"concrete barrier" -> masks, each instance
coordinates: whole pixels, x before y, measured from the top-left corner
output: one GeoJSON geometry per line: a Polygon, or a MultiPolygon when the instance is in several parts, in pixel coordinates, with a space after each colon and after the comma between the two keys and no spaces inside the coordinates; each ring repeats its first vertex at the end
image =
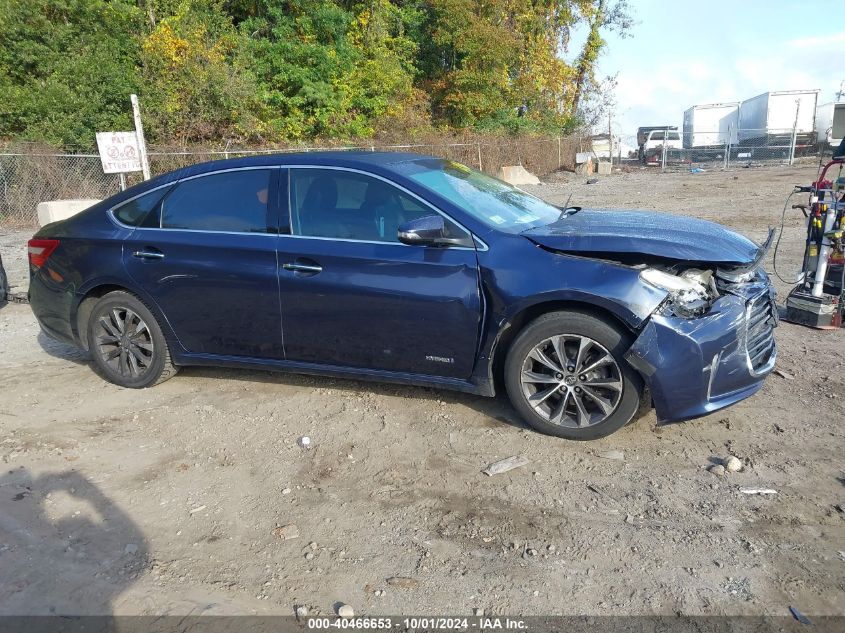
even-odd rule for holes
{"type": "Polygon", "coordinates": [[[595,164],[591,157],[585,162],[581,163],[576,166],[575,173],[579,175],[592,175],[595,171],[595,164]]]}
{"type": "Polygon", "coordinates": [[[504,166],[500,168],[497,175],[499,179],[503,180],[508,183],[514,185],[535,185],[540,184],[539,178],[529,172],[524,167],[520,166],[504,166]]]}
{"type": "Polygon", "coordinates": [[[101,201],[97,199],[78,199],[74,200],[58,200],[42,202],[37,205],[37,214],[40,227],[50,223],[66,219],[92,206],[101,201]]]}

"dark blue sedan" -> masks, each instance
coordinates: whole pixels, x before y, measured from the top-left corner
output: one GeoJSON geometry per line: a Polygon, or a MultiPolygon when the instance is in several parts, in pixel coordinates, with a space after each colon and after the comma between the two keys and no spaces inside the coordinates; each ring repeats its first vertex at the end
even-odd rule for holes
{"type": "Polygon", "coordinates": [[[45,333],[89,351],[100,373],[115,384],[135,388],[149,387],[173,376],[182,365],[218,365],[273,369],[440,387],[491,396],[504,387],[523,420],[541,432],[576,439],[601,438],[626,424],[643,405],[653,405],[661,422],[696,418],[755,394],[775,364],[774,293],[759,264],[766,249],[714,223],[662,214],[559,208],[458,163],[414,154],[334,152],[264,156],[199,164],[152,179],[116,195],[67,220],[47,225],[29,242],[31,306],[45,333]]]}

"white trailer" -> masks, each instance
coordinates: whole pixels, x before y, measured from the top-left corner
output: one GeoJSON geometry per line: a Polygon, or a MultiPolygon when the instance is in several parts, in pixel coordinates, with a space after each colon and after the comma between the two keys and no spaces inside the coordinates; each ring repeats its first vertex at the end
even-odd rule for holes
{"type": "Polygon", "coordinates": [[[817,98],[820,91],[816,89],[767,92],[741,102],[739,112],[738,141],[744,145],[748,141],[758,141],[763,142],[782,141],[789,144],[795,126],[796,139],[799,144],[813,144],[815,140],[815,121],[817,98]]]}
{"type": "Polygon", "coordinates": [[[683,118],[683,145],[685,149],[723,147],[727,145],[736,143],[739,111],[739,102],[722,103],[695,105],[685,110],[683,118]]]}
{"type": "Polygon", "coordinates": [[[841,102],[835,103],[831,102],[818,106],[816,113],[816,128],[817,138],[819,142],[832,147],[838,147],[845,135],[845,102],[841,102]]]}
{"type": "Polygon", "coordinates": [[[614,152],[618,146],[618,139],[611,139],[608,134],[599,134],[591,136],[592,148],[592,152],[597,159],[611,159],[615,157],[614,152]]]}

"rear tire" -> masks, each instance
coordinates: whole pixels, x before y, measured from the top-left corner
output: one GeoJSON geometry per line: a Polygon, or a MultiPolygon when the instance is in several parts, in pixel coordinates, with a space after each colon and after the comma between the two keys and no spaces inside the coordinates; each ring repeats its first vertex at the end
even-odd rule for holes
{"type": "Polygon", "coordinates": [[[553,312],[537,318],[522,330],[508,352],[504,369],[506,390],[515,409],[530,426],[542,433],[575,440],[591,440],[607,436],[627,424],[639,410],[643,386],[641,377],[622,357],[632,343],[631,337],[619,327],[606,320],[585,312],[553,312]]]}
{"type": "Polygon", "coordinates": [[[127,388],[145,388],[164,382],[176,374],[179,370],[172,362],[168,346],[156,319],[140,299],[126,291],[115,291],[105,295],[93,306],[88,322],[87,337],[89,350],[100,373],[111,382],[127,388]]]}

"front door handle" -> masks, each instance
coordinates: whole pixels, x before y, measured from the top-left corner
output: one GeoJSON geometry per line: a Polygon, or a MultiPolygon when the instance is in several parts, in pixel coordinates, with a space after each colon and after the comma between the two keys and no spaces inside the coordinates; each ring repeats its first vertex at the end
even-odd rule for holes
{"type": "Polygon", "coordinates": [[[132,254],[134,257],[142,259],[162,259],[166,256],[162,253],[157,251],[150,251],[141,250],[135,251],[132,254]]]}
{"type": "Polygon", "coordinates": [[[296,262],[288,263],[283,264],[283,268],[286,270],[311,274],[316,274],[322,272],[322,267],[316,264],[307,264],[296,262]]]}

